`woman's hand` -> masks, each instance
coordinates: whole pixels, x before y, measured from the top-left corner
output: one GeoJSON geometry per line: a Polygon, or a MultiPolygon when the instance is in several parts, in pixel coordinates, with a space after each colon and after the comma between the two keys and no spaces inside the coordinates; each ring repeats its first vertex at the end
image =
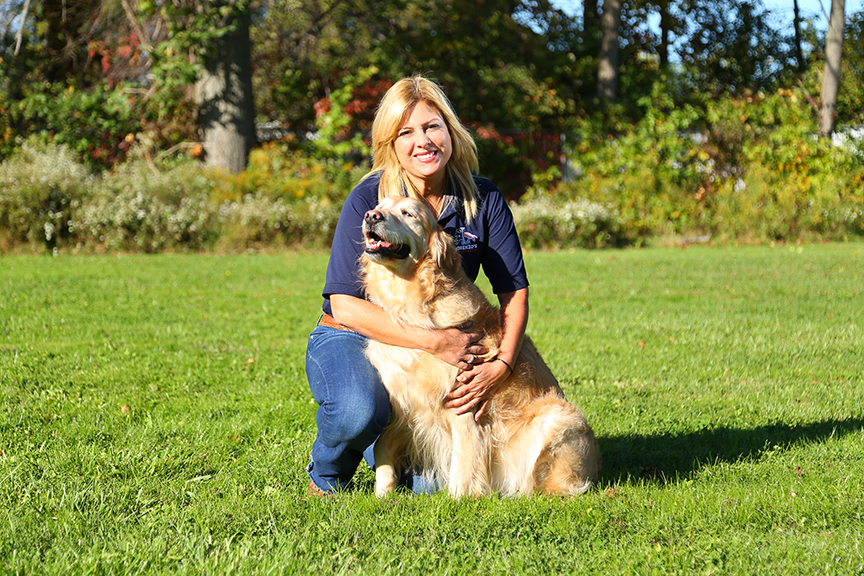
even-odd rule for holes
{"type": "Polygon", "coordinates": [[[483,337],[483,333],[471,331],[471,324],[457,328],[451,328],[428,331],[432,338],[428,339],[425,346],[425,350],[445,362],[463,370],[470,370],[476,357],[486,354],[489,349],[477,343],[483,337]]]}
{"type": "Polygon", "coordinates": [[[456,379],[461,385],[449,393],[445,398],[444,407],[454,409],[457,415],[463,414],[475,409],[474,418],[477,422],[485,412],[489,401],[492,397],[500,384],[504,382],[510,374],[510,370],[503,362],[489,361],[470,366],[468,370],[463,371],[456,379]]]}

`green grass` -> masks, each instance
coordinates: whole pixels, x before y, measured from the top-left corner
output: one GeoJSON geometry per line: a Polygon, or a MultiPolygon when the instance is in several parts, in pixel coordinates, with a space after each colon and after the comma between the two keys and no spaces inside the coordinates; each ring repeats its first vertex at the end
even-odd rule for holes
{"type": "Polygon", "coordinates": [[[305,339],[316,319],[327,256],[318,254],[234,256],[0,257],[0,573],[193,574],[654,574],[861,574],[864,570],[864,244],[833,244],[787,247],[661,249],[527,254],[532,287],[530,333],[572,400],[582,406],[597,433],[605,461],[598,490],[570,501],[555,498],[452,500],[443,495],[374,499],[370,471],[359,472],[355,489],[334,499],[307,499],[305,467],[315,432],[314,407],[304,376],[305,339]]]}

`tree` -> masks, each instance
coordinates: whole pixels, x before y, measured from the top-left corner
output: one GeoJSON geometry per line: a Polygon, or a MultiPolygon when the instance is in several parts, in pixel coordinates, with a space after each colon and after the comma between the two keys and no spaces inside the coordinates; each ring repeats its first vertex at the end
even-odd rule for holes
{"type": "Polygon", "coordinates": [[[252,89],[251,50],[249,30],[249,16],[241,14],[231,18],[224,34],[212,40],[203,53],[203,63],[195,91],[195,100],[198,107],[198,121],[206,156],[206,165],[227,169],[235,173],[245,170],[249,152],[255,142],[254,107],[252,89]]]}
{"type": "MultiPolygon", "coordinates": [[[[254,0],[176,0],[164,3],[145,0],[138,1],[139,14],[135,14],[128,0],[121,0],[127,12],[152,23],[148,28],[166,29],[162,40],[155,44],[150,54],[152,86],[158,88],[153,97],[159,99],[158,93],[168,93],[162,111],[186,113],[184,107],[187,100],[194,103],[199,135],[204,144],[207,164],[237,172],[245,170],[248,153],[255,139],[254,108],[252,97],[252,82],[251,49],[249,29],[254,0]]],[[[162,121],[171,122],[162,115],[162,121]]]]}
{"type": "Polygon", "coordinates": [[[756,3],[740,0],[706,0],[693,4],[688,13],[689,28],[687,41],[682,44],[679,54],[686,67],[686,79],[689,91],[700,93],[727,94],[743,93],[750,90],[762,90],[771,89],[796,69],[787,38],[781,33],[771,27],[769,20],[770,13],[756,3]]]}
{"type": "Polygon", "coordinates": [[[822,86],[819,128],[820,136],[828,139],[833,133],[837,116],[837,102],[840,84],[841,60],[843,44],[845,17],[845,0],[832,0],[831,14],[826,38],[825,61],[822,86]]]}
{"type": "Polygon", "coordinates": [[[795,56],[797,63],[797,68],[799,73],[803,72],[805,68],[805,62],[803,52],[802,43],[801,22],[799,6],[799,0],[793,0],[793,12],[794,46],[795,56]]]}
{"type": "Polygon", "coordinates": [[[622,0],[604,0],[601,19],[602,32],[598,71],[597,90],[598,97],[603,101],[616,101],[619,77],[619,31],[621,20],[622,0]]]}
{"type": "MultiPolygon", "coordinates": [[[[373,0],[293,0],[304,9],[297,15],[267,8],[268,17],[252,35],[256,39],[255,60],[258,107],[268,119],[289,128],[295,138],[302,141],[308,132],[322,136],[321,120],[333,121],[333,113],[351,110],[352,124],[339,123],[342,138],[356,141],[356,133],[363,133],[386,86],[404,75],[423,74],[441,83],[462,119],[476,130],[484,174],[493,177],[505,193],[517,197],[530,183],[530,171],[524,165],[557,163],[553,141],[593,93],[595,68],[589,67],[579,41],[577,26],[546,0],[478,0],[460,3],[449,0],[394,0],[384,3],[373,0]],[[358,72],[374,68],[378,71],[354,87],[354,95],[342,111],[330,107],[342,105],[333,96],[339,92],[341,102],[346,84],[359,81],[358,72]]],[[[596,63],[596,53],[589,56],[596,63]]]]}
{"type": "Polygon", "coordinates": [[[843,90],[838,93],[837,110],[837,121],[857,125],[864,124],[864,12],[859,11],[848,16],[844,29],[844,38],[842,65],[843,90]]]}

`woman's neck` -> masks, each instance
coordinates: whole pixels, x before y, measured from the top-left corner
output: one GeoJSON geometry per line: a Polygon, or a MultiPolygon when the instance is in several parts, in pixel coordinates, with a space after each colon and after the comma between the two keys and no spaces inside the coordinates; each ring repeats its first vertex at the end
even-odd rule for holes
{"type": "Polygon", "coordinates": [[[446,175],[434,180],[418,180],[410,179],[411,184],[417,194],[425,199],[443,198],[446,192],[446,184],[447,180],[446,175]]]}

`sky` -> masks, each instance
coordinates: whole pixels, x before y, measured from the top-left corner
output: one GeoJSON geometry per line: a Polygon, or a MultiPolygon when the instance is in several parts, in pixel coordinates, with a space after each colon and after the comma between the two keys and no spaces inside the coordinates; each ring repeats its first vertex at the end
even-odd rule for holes
{"type": "MultiPolygon", "coordinates": [[[[802,18],[814,17],[814,24],[818,29],[823,30],[827,28],[829,14],[831,7],[831,0],[798,0],[802,18]]],[[[775,13],[782,23],[791,26],[794,14],[793,5],[793,0],[762,0],[765,7],[775,13]]],[[[581,10],[581,0],[552,0],[552,4],[559,7],[569,14],[575,14],[581,10]]],[[[847,15],[864,10],[864,0],[846,0],[845,11],[847,15]]]]}

